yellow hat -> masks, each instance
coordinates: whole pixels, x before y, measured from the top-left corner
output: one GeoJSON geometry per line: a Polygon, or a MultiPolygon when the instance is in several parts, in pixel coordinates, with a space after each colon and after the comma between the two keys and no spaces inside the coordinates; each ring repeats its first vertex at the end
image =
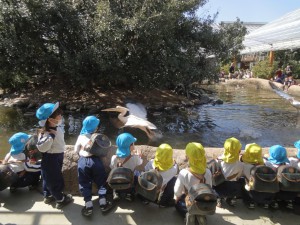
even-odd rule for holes
{"type": "Polygon", "coordinates": [[[188,143],[185,150],[186,154],[188,156],[189,162],[190,171],[198,174],[204,174],[206,169],[206,160],[205,151],[203,147],[200,143],[192,142],[190,143],[188,143]]]}
{"type": "Polygon", "coordinates": [[[159,169],[159,171],[165,171],[169,169],[173,166],[174,163],[173,158],[173,150],[171,146],[167,144],[162,144],[157,148],[156,152],[153,164],[154,164],[154,167],[159,169]]]}
{"type": "Polygon", "coordinates": [[[228,139],[227,139],[224,144],[224,152],[223,161],[227,163],[233,163],[239,160],[239,154],[242,147],[242,146],[239,140],[233,137],[228,139]]]}
{"type": "Polygon", "coordinates": [[[246,163],[253,164],[264,164],[264,162],[262,156],[262,147],[255,143],[251,143],[246,145],[244,154],[242,156],[242,161],[246,163]]]}

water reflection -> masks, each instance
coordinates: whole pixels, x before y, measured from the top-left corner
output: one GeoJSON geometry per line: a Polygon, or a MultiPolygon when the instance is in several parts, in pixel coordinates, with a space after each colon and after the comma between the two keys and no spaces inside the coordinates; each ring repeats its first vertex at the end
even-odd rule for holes
{"type": "MultiPolygon", "coordinates": [[[[234,136],[240,140],[244,146],[248,143],[256,142],[264,147],[276,144],[280,144],[284,146],[293,146],[293,143],[300,138],[300,116],[295,108],[291,106],[289,102],[272,92],[257,90],[252,90],[241,88],[234,88],[220,87],[216,89],[215,98],[219,98],[224,101],[224,105],[205,105],[187,109],[170,110],[159,114],[149,113],[148,120],[155,124],[163,134],[163,138],[157,142],[149,143],[145,134],[129,128],[125,131],[132,132],[138,139],[138,144],[145,144],[158,145],[163,142],[167,142],[175,148],[184,148],[187,143],[191,141],[201,142],[205,146],[222,147],[225,140],[230,137],[234,136]]],[[[19,131],[28,132],[34,132],[38,122],[34,115],[27,117],[23,116],[23,112],[19,110],[4,108],[0,108],[0,137],[1,151],[0,156],[7,152],[9,147],[7,141],[12,134],[19,131]]],[[[81,122],[86,115],[82,115],[65,113],[64,118],[65,118],[66,144],[74,144],[81,129],[81,122]]],[[[110,137],[113,143],[120,131],[111,124],[107,113],[101,113],[97,116],[100,118],[103,132],[110,137]]]]}

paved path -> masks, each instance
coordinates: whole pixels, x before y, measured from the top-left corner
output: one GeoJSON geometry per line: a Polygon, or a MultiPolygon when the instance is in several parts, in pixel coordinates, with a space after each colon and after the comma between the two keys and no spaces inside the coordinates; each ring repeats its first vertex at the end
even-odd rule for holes
{"type": "MultiPolygon", "coordinates": [[[[183,220],[177,213],[174,208],[159,209],[155,204],[144,205],[138,200],[132,203],[127,202],[123,200],[118,203],[118,206],[107,215],[102,215],[100,210],[97,206],[96,197],[94,197],[94,215],[90,218],[86,218],[82,217],[80,212],[83,205],[83,201],[81,197],[74,197],[74,203],[65,207],[63,210],[58,210],[49,205],[44,204],[42,195],[36,191],[30,191],[24,188],[11,195],[7,189],[0,193],[0,225],[10,225],[14,224],[19,225],[66,225],[70,224],[77,225],[116,225],[127,224],[134,225],[138,224],[145,225],[162,225],[166,224],[179,225],[184,225],[183,220]]],[[[230,225],[234,224],[243,225],[271,225],[275,224],[292,225],[300,225],[300,216],[294,214],[285,210],[277,210],[275,211],[258,208],[251,210],[246,208],[243,203],[239,200],[235,208],[217,209],[216,215],[208,216],[208,225],[230,225]]]]}

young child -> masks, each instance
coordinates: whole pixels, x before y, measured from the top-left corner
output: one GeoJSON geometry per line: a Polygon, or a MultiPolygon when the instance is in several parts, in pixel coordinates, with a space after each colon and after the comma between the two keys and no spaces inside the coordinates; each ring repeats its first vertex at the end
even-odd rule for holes
{"type": "Polygon", "coordinates": [[[43,183],[44,203],[49,204],[56,200],[55,208],[60,209],[74,200],[70,194],[67,195],[63,193],[64,185],[64,180],[62,174],[62,170],[65,147],[64,134],[64,128],[62,125],[62,111],[59,107],[59,103],[54,104],[52,103],[45,103],[38,109],[36,113],[36,117],[40,120],[39,124],[42,128],[38,136],[37,148],[42,154],[42,161],[41,166],[43,183]]]}
{"type": "Polygon", "coordinates": [[[254,209],[255,207],[255,203],[262,204],[264,208],[269,208],[270,203],[273,208],[274,208],[273,202],[274,202],[275,193],[260,192],[252,190],[250,190],[248,183],[250,179],[250,176],[251,170],[254,166],[263,165],[264,165],[264,161],[262,155],[262,147],[255,143],[251,143],[246,145],[245,150],[240,159],[240,161],[244,163],[244,166],[243,173],[245,177],[245,187],[243,188],[243,192],[244,194],[243,199],[249,209],[254,209]]]}
{"type": "Polygon", "coordinates": [[[239,179],[242,175],[244,165],[239,160],[239,156],[242,146],[239,140],[233,137],[225,140],[224,145],[224,151],[223,156],[219,157],[218,161],[221,161],[221,165],[222,171],[226,179],[226,181],[219,185],[214,187],[215,191],[217,192],[219,196],[218,203],[218,207],[222,207],[222,198],[225,198],[228,205],[232,206],[236,206],[236,198],[242,196],[242,182],[239,181],[239,179]]]}
{"type": "Polygon", "coordinates": [[[103,212],[107,212],[111,207],[112,203],[106,200],[106,190],[105,185],[107,177],[103,163],[101,159],[97,156],[93,155],[89,152],[84,150],[84,147],[88,144],[93,133],[96,132],[100,123],[100,120],[94,116],[87,116],[83,121],[82,125],[82,129],[74,147],[74,151],[79,154],[80,157],[78,161],[78,174],[79,188],[81,193],[84,198],[85,204],[84,208],[82,210],[82,215],[87,216],[91,216],[93,212],[92,191],[92,183],[95,182],[98,188],[99,202],[100,208],[103,212]]]}
{"type": "MultiPolygon", "coordinates": [[[[283,146],[279,145],[275,145],[270,147],[269,152],[269,156],[267,160],[265,158],[265,165],[270,167],[274,170],[277,171],[278,167],[282,165],[285,165],[290,163],[289,159],[287,157],[287,152],[285,148],[283,146]]],[[[280,191],[276,193],[275,199],[279,200],[283,200],[286,204],[286,208],[291,209],[293,209],[294,205],[294,201],[297,195],[297,192],[292,192],[284,191],[280,191]]],[[[277,209],[278,207],[278,202],[277,204],[277,209]]]]}
{"type": "MultiPolygon", "coordinates": [[[[23,152],[26,143],[30,137],[31,136],[25,133],[19,132],[10,137],[9,141],[8,141],[11,146],[10,152],[6,154],[6,155],[2,163],[4,164],[8,164],[12,171],[17,174],[19,178],[16,182],[12,184],[10,188],[10,192],[15,192],[15,191],[18,186],[17,184],[21,181],[18,180],[25,176],[25,170],[24,163],[26,159],[26,157],[24,153],[23,152]]],[[[25,186],[31,185],[31,183],[30,182],[29,184],[25,186]]]]}
{"type": "Polygon", "coordinates": [[[295,142],[294,145],[297,150],[297,153],[295,157],[291,157],[287,159],[289,159],[289,165],[294,167],[298,169],[300,169],[300,140],[299,140],[295,142]]]}
{"type": "MultiPolygon", "coordinates": [[[[210,170],[206,168],[206,162],[205,151],[203,147],[200,143],[192,142],[186,145],[185,151],[188,161],[189,167],[181,170],[178,175],[177,179],[175,183],[174,189],[175,207],[180,214],[184,217],[189,217],[186,206],[185,202],[185,198],[188,190],[194,185],[200,183],[200,180],[203,180],[207,184],[212,187],[212,175],[210,170]]],[[[206,224],[206,216],[198,216],[197,219],[199,224],[206,224]]]]}
{"type": "MultiPolygon", "coordinates": [[[[129,133],[122,133],[117,137],[116,142],[117,148],[116,153],[117,154],[112,156],[111,161],[110,168],[113,169],[117,167],[118,167],[118,163],[122,163],[125,162],[122,166],[122,167],[131,169],[134,173],[136,167],[142,164],[143,162],[142,158],[138,155],[135,155],[131,154],[135,149],[134,143],[138,140],[129,133]]],[[[117,202],[120,198],[120,194],[125,192],[125,199],[129,201],[133,201],[134,197],[134,187],[133,187],[129,189],[131,190],[125,190],[119,191],[113,190],[113,200],[117,202]]],[[[135,184],[137,180],[137,176],[135,176],[135,184]]]]}
{"type": "Polygon", "coordinates": [[[150,160],[146,165],[145,167],[145,171],[147,171],[155,169],[160,173],[163,179],[161,191],[162,195],[160,196],[160,200],[158,203],[160,207],[174,206],[174,187],[176,179],[176,175],[178,172],[178,166],[174,160],[173,157],[173,150],[171,146],[167,144],[161,144],[157,149],[155,154],[155,158],[150,160]]]}

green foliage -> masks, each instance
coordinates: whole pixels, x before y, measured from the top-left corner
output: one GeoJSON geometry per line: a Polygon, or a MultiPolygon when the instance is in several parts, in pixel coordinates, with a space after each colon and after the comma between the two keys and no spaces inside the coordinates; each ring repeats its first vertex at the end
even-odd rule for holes
{"type": "Polygon", "coordinates": [[[161,0],[133,0],[129,1],[117,0],[78,0],[74,1],[64,0],[6,0],[0,2],[0,86],[4,88],[18,88],[25,84],[27,80],[37,76],[42,76],[54,75],[68,85],[75,85],[85,89],[91,85],[137,87],[156,87],[167,86],[181,83],[188,87],[191,83],[205,79],[215,79],[216,73],[216,63],[220,60],[225,61],[235,55],[240,48],[245,31],[239,19],[233,24],[220,24],[220,30],[213,29],[214,17],[198,18],[195,13],[197,9],[205,4],[207,0],[175,0],[171,1],[161,0]],[[210,55],[215,55],[214,59],[209,58],[210,55]]]}
{"type": "Polygon", "coordinates": [[[270,65],[269,60],[268,58],[259,62],[252,68],[253,76],[259,78],[270,79],[275,73],[278,67],[278,63],[276,62],[274,62],[272,66],[270,65]]]}
{"type": "Polygon", "coordinates": [[[233,23],[221,23],[219,27],[218,35],[217,36],[218,40],[217,41],[219,50],[218,52],[218,56],[220,59],[223,65],[232,62],[234,58],[238,57],[239,51],[239,50],[243,49],[243,47],[242,43],[247,32],[246,28],[240,20],[238,17],[237,20],[233,23]]]}

